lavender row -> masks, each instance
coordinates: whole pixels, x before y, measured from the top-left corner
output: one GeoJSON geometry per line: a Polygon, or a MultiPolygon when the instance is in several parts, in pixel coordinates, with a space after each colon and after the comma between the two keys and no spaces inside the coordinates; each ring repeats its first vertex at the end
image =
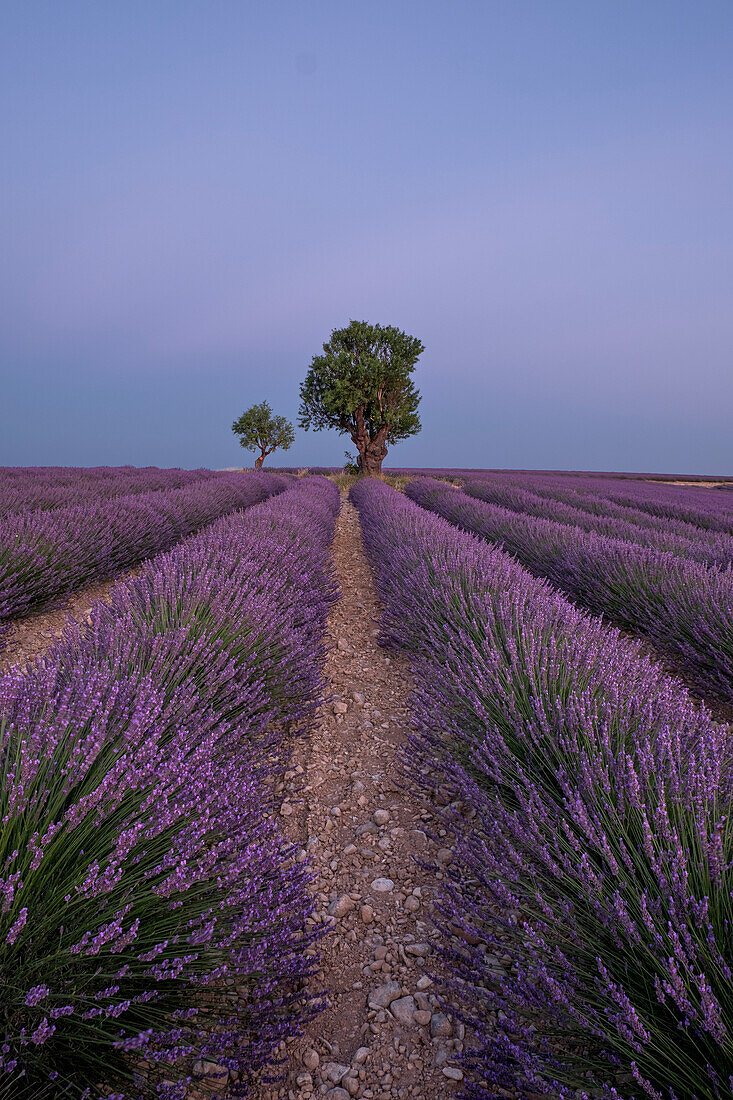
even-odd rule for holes
{"type": "Polygon", "coordinates": [[[690,479],[683,484],[670,484],[671,476],[655,475],[502,470],[446,470],[425,468],[389,471],[416,476],[432,476],[459,482],[465,486],[489,480],[507,485],[512,484],[536,493],[563,501],[590,512],[613,515],[639,525],[662,530],[669,524],[668,529],[684,536],[693,535],[698,528],[733,534],[733,508],[728,493],[719,492],[720,485],[713,488],[695,485],[690,479]],[[650,480],[654,475],[658,480],[650,480]]]}
{"type": "Polygon", "coordinates": [[[76,468],[72,467],[0,467],[0,515],[83,504],[89,501],[107,500],[113,497],[179,488],[194,482],[222,476],[215,471],[203,469],[195,470],[123,467],[76,468]]]}
{"type": "Polygon", "coordinates": [[[532,470],[525,470],[490,468],[407,468],[385,467],[385,472],[402,475],[446,477],[458,480],[468,480],[474,477],[489,477],[500,476],[514,479],[527,477],[550,478],[570,486],[585,483],[613,482],[616,488],[624,489],[630,484],[642,483],[652,485],[677,484],[704,489],[709,482],[729,486],[733,484],[733,477],[716,475],[697,475],[620,472],[611,472],[532,470]]]}
{"type": "Polygon", "coordinates": [[[175,489],[123,497],[73,507],[6,517],[0,530],[0,621],[42,609],[82,585],[112,575],[166,549],[222,515],[252,505],[285,488],[287,481],[274,475],[262,474],[240,475],[230,474],[175,489]]]}
{"type": "Polygon", "coordinates": [[[678,484],[704,487],[710,483],[733,483],[733,476],[725,475],[679,474],[663,474],[651,472],[604,471],[539,470],[529,470],[488,468],[478,473],[498,474],[511,476],[522,475],[561,478],[569,483],[576,481],[605,481],[642,482],[656,484],[678,484]]]}
{"type": "Polygon", "coordinates": [[[691,523],[706,529],[733,532],[733,509],[728,495],[706,488],[667,485],[633,484],[618,488],[613,484],[603,483],[602,494],[617,503],[636,508],[660,517],[691,523]]]}
{"type": "Polygon", "coordinates": [[[641,654],[638,644],[581,611],[507,555],[430,514],[384,485],[366,480],[351,490],[384,609],[383,641],[411,652],[416,682],[413,711],[418,729],[406,758],[412,780],[429,798],[438,792],[455,846],[441,907],[446,957],[453,968],[452,990],[477,1038],[464,1060],[467,1099],[536,1094],[579,1100],[602,1096],[699,1100],[728,1095],[733,1084],[731,929],[733,830],[730,823],[731,765],[727,730],[641,654]]]}
{"type": "Polygon", "coordinates": [[[465,482],[464,490],[469,496],[514,511],[552,520],[610,537],[669,552],[686,559],[727,568],[733,561],[733,536],[721,531],[710,531],[690,524],[654,517],[640,510],[626,507],[600,497],[560,490],[548,493],[528,478],[519,484],[500,479],[486,480],[482,478],[465,482]]]}
{"type": "MultiPolygon", "coordinates": [[[[689,524],[712,531],[733,532],[733,507],[729,495],[710,488],[686,485],[674,485],[644,481],[619,481],[612,478],[578,478],[531,476],[532,486],[536,491],[548,491],[553,495],[571,492],[580,505],[583,498],[605,501],[671,522],[689,524]]],[[[519,475],[518,479],[522,485],[526,475],[519,475]]]]}
{"type": "Polygon", "coordinates": [[[411,482],[406,489],[407,496],[461,528],[499,544],[536,575],[545,577],[591,612],[604,615],[618,625],[648,637],[659,652],[667,655],[676,667],[687,674],[700,692],[733,703],[733,636],[730,625],[733,602],[733,575],[668,553],[613,539],[546,519],[520,514],[472,498],[463,493],[427,478],[411,482]]]}
{"type": "Polygon", "coordinates": [[[65,636],[45,658],[0,678],[1,765],[3,774],[0,843],[0,978],[4,1013],[0,1026],[0,1094],[25,1098],[46,1095],[180,1098],[207,1062],[217,1064],[233,1095],[245,1095],[249,1079],[268,1063],[278,1042],[297,1032],[315,1008],[302,991],[313,966],[304,924],[312,912],[303,871],[282,839],[271,802],[269,778],[286,764],[284,733],[309,725],[322,691],[323,631],[327,610],[337,594],[329,554],[339,493],[324,479],[307,479],[267,502],[221,520],[167,554],[145,563],[138,578],[116,585],[107,602],[94,605],[88,628],[68,625],[65,636]]]}
{"type": "MultiPolygon", "coordinates": [[[[597,485],[574,488],[568,485],[568,478],[531,478],[513,479],[516,485],[525,488],[542,497],[562,502],[593,515],[614,517],[656,531],[698,538],[702,535],[715,535],[710,529],[691,522],[653,514],[629,503],[620,504],[604,493],[596,491],[597,485]]],[[[715,498],[723,501],[718,511],[726,516],[723,498],[715,498]]],[[[609,491],[618,487],[614,482],[609,491]]]]}

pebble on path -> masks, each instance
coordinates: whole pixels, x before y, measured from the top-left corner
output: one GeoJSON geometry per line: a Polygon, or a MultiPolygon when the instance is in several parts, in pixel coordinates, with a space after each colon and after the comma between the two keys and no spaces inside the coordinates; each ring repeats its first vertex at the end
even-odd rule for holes
{"type": "Polygon", "coordinates": [[[282,793],[282,828],[312,872],[318,920],[328,931],[320,942],[321,974],[313,983],[313,993],[328,992],[329,1007],[307,1025],[305,1035],[287,1045],[288,1064],[281,1084],[263,1083],[253,1091],[252,1100],[404,1100],[449,1100],[463,1073],[453,1064],[462,1044],[437,999],[430,974],[440,974],[441,962],[433,947],[441,939],[431,920],[431,901],[438,883],[414,857],[439,866],[451,859],[450,842],[426,804],[401,783],[400,753],[410,731],[409,697],[412,687],[408,657],[398,652],[385,653],[377,644],[380,607],[361,542],[358,514],[344,498],[332,551],[342,597],[332,608],[327,625],[326,698],[317,728],[294,744],[292,765],[282,793]]]}

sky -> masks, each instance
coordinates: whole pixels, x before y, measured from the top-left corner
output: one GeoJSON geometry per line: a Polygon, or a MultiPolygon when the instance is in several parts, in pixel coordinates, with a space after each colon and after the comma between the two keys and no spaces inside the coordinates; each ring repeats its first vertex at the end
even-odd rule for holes
{"type": "MultiPolygon", "coordinates": [[[[426,345],[413,379],[422,393],[422,433],[390,450],[386,465],[733,473],[733,65],[733,3],[710,0],[368,0],[208,0],[4,1],[0,18],[0,373],[0,465],[147,465],[219,468],[251,463],[230,428],[247,406],[267,399],[275,411],[297,421],[300,381],[332,331],[353,319],[396,325],[426,345]]],[[[290,465],[341,464],[349,438],[298,430],[294,446],[269,460],[290,465]]]]}

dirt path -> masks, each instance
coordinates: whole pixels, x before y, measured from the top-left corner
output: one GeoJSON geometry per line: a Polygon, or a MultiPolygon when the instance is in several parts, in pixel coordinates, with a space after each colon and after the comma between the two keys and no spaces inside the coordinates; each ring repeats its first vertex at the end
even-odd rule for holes
{"type": "Polygon", "coordinates": [[[288,1080],[279,1086],[262,1086],[256,1100],[307,1100],[311,1097],[433,1100],[451,1096],[462,1075],[452,1059],[462,1043],[463,1029],[439,1011],[430,974],[441,972],[433,949],[437,935],[429,915],[436,879],[416,864],[413,855],[440,863],[450,858],[450,850],[429,841],[424,830],[434,823],[424,805],[400,788],[399,748],[404,744],[409,720],[406,702],[411,688],[408,659],[382,650],[376,644],[380,608],[362,546],[356,510],[344,499],[334,544],[334,559],[343,594],[329,617],[327,639],[330,647],[325,672],[334,699],[325,707],[320,727],[296,748],[282,809],[286,831],[310,856],[319,906],[317,917],[330,929],[321,942],[322,972],[318,989],[327,989],[331,1005],[311,1024],[305,1037],[289,1045],[288,1080]]]}
{"type": "Polygon", "coordinates": [[[10,630],[5,638],[6,646],[2,647],[2,637],[0,637],[0,673],[11,666],[19,664],[32,657],[42,655],[61,634],[66,620],[70,618],[79,621],[86,618],[94,601],[106,598],[114,585],[119,581],[135,575],[138,569],[124,571],[116,576],[81,589],[72,594],[63,608],[35,613],[11,622],[10,630]]]}

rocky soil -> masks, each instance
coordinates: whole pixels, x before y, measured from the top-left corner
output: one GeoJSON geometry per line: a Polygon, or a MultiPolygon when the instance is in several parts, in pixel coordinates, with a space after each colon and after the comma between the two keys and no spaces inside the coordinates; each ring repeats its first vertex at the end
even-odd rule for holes
{"type": "Polygon", "coordinates": [[[61,608],[32,614],[12,621],[6,635],[0,634],[0,672],[11,666],[20,664],[31,658],[44,654],[61,634],[66,620],[71,619],[81,622],[89,615],[92,603],[99,599],[105,599],[114,585],[118,582],[136,574],[139,569],[133,569],[76,591],[64,601],[61,608]]]}
{"type": "MultiPolygon", "coordinates": [[[[327,626],[328,655],[325,668],[328,700],[312,733],[296,744],[282,790],[280,811],[285,834],[301,848],[297,858],[310,864],[318,906],[316,918],[326,929],[318,947],[322,968],[313,981],[313,994],[327,993],[328,1007],[311,1023],[305,1036],[287,1044],[284,1081],[255,1088],[255,1100],[349,1100],[352,1096],[372,1100],[433,1100],[451,1096],[463,1076],[454,1059],[464,1040],[463,1025],[442,1010],[435,995],[442,969],[434,948],[439,937],[431,919],[431,903],[442,873],[426,871],[416,859],[441,867],[451,860],[450,840],[424,803],[403,786],[399,755],[409,731],[408,699],[411,683],[408,658],[382,650],[377,643],[380,606],[362,545],[358,514],[344,498],[332,552],[343,596],[333,607],[327,626]]],[[[66,619],[85,620],[94,600],[106,597],[119,576],[75,592],[62,609],[39,613],[13,623],[0,654],[0,671],[46,651],[62,631],[66,619]]],[[[192,1097],[227,1093],[226,1071],[211,1064],[211,1072],[192,1093],[192,1097]]]]}
{"type": "Polygon", "coordinates": [[[411,686],[408,659],[378,648],[377,641],[380,607],[362,545],[356,510],[344,499],[334,544],[334,561],[343,593],[329,617],[325,674],[333,698],[324,706],[319,727],[296,747],[280,810],[288,836],[301,846],[299,860],[308,858],[315,878],[312,886],[318,902],[317,918],[328,930],[320,944],[322,967],[313,991],[327,990],[330,1006],[310,1024],[305,1037],[287,1045],[287,1078],[278,1086],[261,1086],[256,1100],[303,1100],[323,1096],[335,1100],[359,1097],[381,1100],[449,1098],[462,1075],[454,1060],[463,1043],[463,1027],[440,1009],[435,993],[442,969],[434,950],[438,935],[431,920],[431,903],[442,872],[428,873],[414,857],[442,866],[451,860],[450,841],[423,803],[402,786],[399,756],[409,728],[407,701],[411,686]],[[428,838],[433,829],[439,830],[436,843],[428,838]]]}

